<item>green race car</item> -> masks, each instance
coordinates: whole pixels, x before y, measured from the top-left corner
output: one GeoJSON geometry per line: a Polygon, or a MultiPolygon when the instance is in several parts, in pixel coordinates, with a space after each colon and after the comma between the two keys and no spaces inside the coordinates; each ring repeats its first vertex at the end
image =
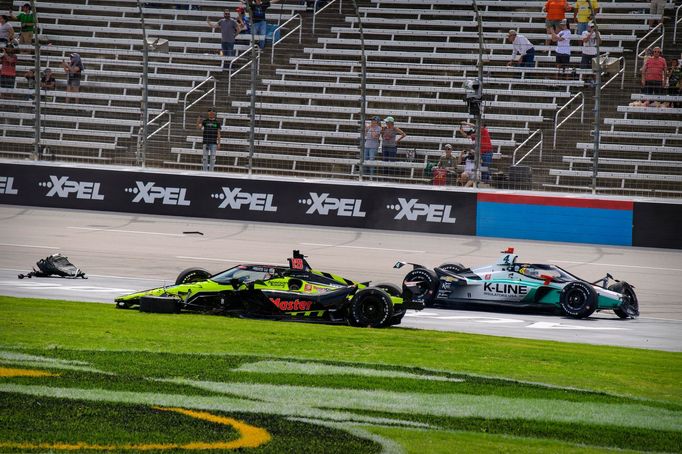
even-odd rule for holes
{"type": "Polygon", "coordinates": [[[345,324],[362,327],[384,327],[399,324],[408,309],[423,309],[423,303],[404,301],[399,287],[386,282],[370,286],[368,282],[361,283],[332,274],[312,269],[304,256],[295,250],[287,265],[245,264],[238,265],[213,275],[203,268],[189,268],[179,274],[174,285],[152,289],[121,296],[115,299],[117,307],[123,309],[137,307],[143,312],[174,313],[185,311],[268,319],[310,321],[345,324]]]}

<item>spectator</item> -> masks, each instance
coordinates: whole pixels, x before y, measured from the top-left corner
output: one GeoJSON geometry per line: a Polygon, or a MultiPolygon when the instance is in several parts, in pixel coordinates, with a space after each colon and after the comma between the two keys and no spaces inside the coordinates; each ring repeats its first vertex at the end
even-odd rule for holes
{"type": "Polygon", "coordinates": [[[267,32],[266,10],[271,6],[271,3],[274,3],[280,0],[248,0],[251,11],[251,21],[253,25],[253,33],[259,36],[259,46],[262,50],[265,46],[265,40],[267,32]]]}
{"type": "MultiPolygon", "coordinates": [[[[27,88],[30,90],[35,90],[35,73],[33,69],[29,69],[24,72],[23,77],[26,79],[27,83],[27,88]]],[[[33,99],[33,93],[31,92],[26,95],[26,100],[30,100],[29,101],[33,99]]]]}
{"type": "MultiPolygon", "coordinates": [[[[382,129],[380,123],[380,116],[375,116],[371,119],[370,124],[365,126],[364,160],[375,160],[379,145],[382,129]]],[[[375,171],[374,166],[365,166],[365,174],[373,178],[375,171]]]]}
{"type": "Polygon", "coordinates": [[[649,27],[653,28],[663,21],[663,17],[665,10],[666,0],[652,0],[650,4],[650,15],[658,16],[658,19],[649,19],[649,27]]]}
{"type": "Polygon", "coordinates": [[[665,60],[661,55],[661,51],[660,47],[655,47],[653,50],[653,55],[649,58],[646,59],[641,71],[642,75],[641,80],[641,84],[643,88],[642,92],[648,94],[662,94],[662,90],[665,85],[666,81],[667,65],[665,60]]]}
{"type": "Polygon", "coordinates": [[[224,9],[224,17],[220,19],[217,23],[213,23],[207,18],[208,25],[213,29],[220,26],[221,34],[221,54],[225,57],[230,57],[234,56],[235,38],[241,31],[241,27],[240,23],[232,19],[231,18],[229,9],[224,9]]]}
{"type": "Polygon", "coordinates": [[[237,22],[241,24],[242,29],[241,33],[245,32],[249,34],[251,33],[250,21],[246,14],[244,6],[238,6],[235,10],[237,14],[237,22]]]}
{"type": "Polygon", "coordinates": [[[0,15],[0,44],[5,46],[9,44],[13,41],[14,37],[14,30],[12,26],[9,22],[9,17],[5,15],[0,15]]]}
{"type": "Polygon", "coordinates": [[[577,0],[574,9],[574,19],[576,22],[576,35],[581,36],[584,32],[588,30],[589,23],[593,22],[595,18],[594,16],[599,7],[598,0],[577,0]],[[591,12],[590,5],[591,4],[592,11],[591,12]]]}
{"type": "Polygon", "coordinates": [[[21,24],[20,41],[21,44],[31,44],[33,38],[35,18],[33,13],[31,10],[31,6],[29,3],[25,3],[21,8],[21,12],[15,16],[12,16],[12,19],[19,20],[21,24]]]}
{"type": "Polygon", "coordinates": [[[473,179],[475,170],[475,153],[472,149],[468,151],[465,151],[460,154],[459,164],[464,166],[464,169],[460,175],[458,182],[461,186],[467,187],[471,187],[474,183],[473,179]]]}
{"type": "Polygon", "coordinates": [[[506,66],[518,65],[522,67],[534,67],[535,50],[533,46],[526,37],[516,32],[516,30],[509,30],[507,37],[507,42],[513,45],[513,52],[511,56],[511,59],[506,66]],[[516,58],[517,54],[520,58],[516,58]]]}
{"type": "MultiPolygon", "coordinates": [[[[40,85],[42,90],[46,90],[47,91],[56,89],[56,81],[53,73],[51,69],[47,68],[43,73],[41,79],[41,83],[40,85]]],[[[46,96],[46,101],[51,102],[54,98],[51,96],[46,96]]]]}
{"type": "MultiPolygon", "coordinates": [[[[597,54],[597,43],[601,44],[601,37],[599,33],[595,28],[593,23],[589,21],[587,30],[583,32],[581,36],[582,44],[582,48],[581,69],[592,69],[592,60],[597,54]]],[[[588,76],[588,84],[592,85],[594,84],[593,75],[588,76]]]]}
{"type": "MultiPolygon", "coordinates": [[[[65,60],[63,63],[63,68],[67,75],[67,92],[74,93],[78,93],[80,90],[81,79],[84,68],[80,55],[77,53],[72,53],[69,60],[65,60]]],[[[74,97],[74,103],[78,103],[79,101],[78,97],[74,97]]],[[[67,97],[67,104],[71,100],[67,97]]]]}
{"type": "Polygon", "coordinates": [[[383,160],[388,162],[395,161],[397,157],[397,149],[398,145],[407,135],[399,128],[395,127],[394,120],[392,116],[385,117],[385,126],[383,126],[381,131],[382,143],[382,150],[383,160]]]}
{"type": "Polygon", "coordinates": [[[451,144],[446,144],[444,147],[444,153],[440,158],[434,171],[434,184],[445,184],[452,185],[456,178],[458,161],[452,154],[453,148],[451,144]],[[437,177],[443,181],[436,182],[437,177]],[[442,173],[437,171],[442,168],[442,173]]]}
{"type": "MultiPolygon", "coordinates": [[[[483,180],[487,182],[489,179],[489,169],[492,165],[493,151],[493,147],[491,137],[488,129],[485,124],[482,123],[481,132],[481,166],[487,168],[482,174],[483,180]]],[[[462,122],[459,130],[461,134],[471,139],[474,145],[474,150],[476,147],[475,143],[476,139],[476,130],[474,124],[467,122],[462,122]]]]}
{"type": "Polygon", "coordinates": [[[547,0],[543,7],[543,11],[546,12],[546,20],[545,22],[547,34],[545,45],[549,46],[552,36],[560,31],[559,25],[566,19],[565,16],[566,11],[570,11],[572,8],[567,2],[567,0],[547,0]]]}
{"type": "Polygon", "coordinates": [[[5,49],[0,58],[1,69],[0,70],[0,88],[15,88],[16,70],[17,58],[13,45],[8,45],[5,49]]]}
{"type": "Polygon", "coordinates": [[[203,145],[202,166],[202,170],[207,171],[213,171],[215,166],[216,156],[216,152],[220,149],[221,133],[221,126],[220,122],[217,118],[213,109],[209,109],[207,114],[208,118],[207,119],[197,118],[196,127],[203,130],[203,145]]]}
{"type": "Polygon", "coordinates": [[[571,51],[570,46],[571,36],[571,32],[568,28],[566,22],[562,21],[559,26],[560,30],[558,33],[552,34],[552,40],[556,42],[556,46],[555,53],[557,69],[557,79],[562,78],[568,78],[569,74],[566,70],[570,64],[570,55],[571,51]]]}
{"type": "MultiPolygon", "coordinates": [[[[679,64],[679,60],[674,58],[670,60],[670,65],[668,69],[667,75],[668,79],[668,94],[672,96],[678,96],[682,87],[682,68],[679,64]]],[[[675,103],[676,106],[680,103],[675,103]]]]}

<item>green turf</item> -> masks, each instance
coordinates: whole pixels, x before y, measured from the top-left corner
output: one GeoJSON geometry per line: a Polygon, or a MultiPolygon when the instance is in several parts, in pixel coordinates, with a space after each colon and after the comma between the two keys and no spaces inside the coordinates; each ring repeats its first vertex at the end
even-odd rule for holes
{"type": "Polygon", "coordinates": [[[274,439],[255,451],[264,452],[330,452],[373,452],[403,449],[409,452],[601,452],[605,449],[682,452],[682,355],[675,353],[393,328],[378,330],[190,315],[156,315],[115,309],[110,305],[90,304],[0,297],[0,367],[51,371],[59,377],[0,377],[0,441],[16,441],[39,431],[47,441],[81,437],[74,441],[132,443],[138,442],[212,440],[211,435],[226,432],[205,421],[192,421],[181,435],[163,426],[186,416],[159,414],[153,406],[180,407],[236,418],[268,430],[274,439]],[[126,414],[138,415],[148,428],[130,432],[126,414]],[[65,419],[63,429],[50,422],[65,419]],[[401,428],[386,428],[385,424],[399,424],[401,428]]]}

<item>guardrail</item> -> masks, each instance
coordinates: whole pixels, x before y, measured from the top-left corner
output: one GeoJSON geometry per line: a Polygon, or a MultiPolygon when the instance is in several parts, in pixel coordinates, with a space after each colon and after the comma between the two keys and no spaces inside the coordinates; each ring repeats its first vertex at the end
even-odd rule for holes
{"type": "Polygon", "coordinates": [[[172,116],[171,111],[165,110],[158,115],[147,123],[147,127],[152,124],[164,115],[168,115],[168,121],[155,130],[155,131],[147,136],[146,140],[150,139],[158,133],[165,128],[168,128],[167,133],[167,140],[170,141],[171,134],[172,116]]]}
{"type": "Polygon", "coordinates": [[[621,62],[621,69],[615,74],[605,83],[603,84],[601,88],[603,89],[607,87],[610,83],[620,75],[621,77],[621,81],[620,85],[621,91],[624,87],[624,82],[625,70],[626,62],[624,57],[620,57],[615,60],[621,62]]]}
{"type": "Polygon", "coordinates": [[[638,68],[637,59],[642,57],[645,52],[653,46],[660,40],[660,46],[663,51],[663,49],[665,30],[663,23],[659,23],[658,25],[653,28],[644,36],[637,42],[635,56],[634,72],[633,73],[636,77],[638,68]],[[660,36],[655,39],[645,48],[640,52],[640,46],[646,38],[659,29],[660,27],[660,36]]]}
{"type": "MultiPolygon", "coordinates": [[[[312,30],[313,34],[315,32],[316,22],[316,18],[318,14],[322,12],[330,6],[337,1],[337,0],[332,0],[321,8],[317,10],[317,4],[318,0],[313,0],[314,2],[314,11],[312,25],[312,30]]],[[[338,0],[339,5],[339,13],[342,13],[342,0],[338,0]]]]}
{"type": "Polygon", "coordinates": [[[290,18],[282,24],[277,27],[272,34],[272,38],[271,63],[274,61],[275,47],[282,41],[293,33],[298,30],[299,32],[299,44],[303,43],[302,42],[302,28],[303,22],[302,18],[300,14],[296,14],[290,18]],[[286,25],[294,19],[299,19],[299,24],[291,30],[285,35],[276,41],[274,39],[278,32],[286,25]]]}
{"type": "Polygon", "coordinates": [[[678,18],[682,9],[682,5],[681,5],[676,8],[675,15],[675,19],[673,35],[673,43],[677,42],[676,38],[678,25],[681,21],[682,23],[682,18],[678,18]]]}
{"type": "Polygon", "coordinates": [[[520,163],[534,151],[539,147],[540,148],[539,155],[539,161],[542,162],[542,157],[544,141],[544,135],[542,129],[537,129],[522,143],[513,151],[512,160],[512,166],[518,165],[520,163]],[[539,134],[540,138],[538,142],[522,157],[517,161],[516,158],[517,152],[537,134],[539,134]]]}
{"type": "Polygon", "coordinates": [[[556,149],[556,144],[557,132],[559,128],[575,114],[579,109],[581,112],[581,124],[584,120],[584,109],[585,101],[583,92],[579,92],[575,95],[560,108],[555,114],[554,122],[553,143],[553,148],[556,149]],[[570,114],[559,123],[558,122],[558,118],[560,113],[568,107],[573,101],[579,97],[583,99],[580,104],[570,114]]]}
{"type": "Polygon", "coordinates": [[[188,110],[200,101],[213,92],[213,104],[217,103],[216,102],[217,82],[213,76],[209,76],[209,77],[200,83],[185,94],[183,101],[183,128],[186,127],[186,114],[188,110]],[[187,101],[190,94],[198,90],[202,86],[211,81],[213,82],[213,88],[207,91],[197,99],[188,106],[187,101]]]}
{"type": "MultiPolygon", "coordinates": [[[[243,70],[253,64],[253,60],[248,60],[248,62],[243,65],[233,72],[233,66],[236,61],[251,53],[252,49],[250,47],[247,49],[232,60],[229,65],[228,72],[228,96],[231,92],[231,84],[232,78],[238,74],[243,70]]],[[[260,60],[261,52],[260,48],[256,42],[254,47],[256,47],[257,55],[255,60],[260,60]]]]}

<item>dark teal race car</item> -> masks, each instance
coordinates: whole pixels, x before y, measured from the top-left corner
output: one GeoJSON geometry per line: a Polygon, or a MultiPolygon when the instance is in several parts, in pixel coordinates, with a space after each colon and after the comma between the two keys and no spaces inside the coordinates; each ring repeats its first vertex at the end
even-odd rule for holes
{"type": "Polygon", "coordinates": [[[388,283],[371,284],[351,280],[337,275],[312,269],[304,256],[295,250],[292,257],[288,259],[288,265],[242,264],[213,275],[203,268],[189,268],[179,274],[174,285],[146,290],[122,296],[115,299],[117,307],[123,309],[136,307],[145,312],[176,313],[185,311],[280,320],[293,320],[347,324],[360,327],[385,327],[399,324],[408,309],[423,309],[423,303],[403,301],[401,287],[388,283]]]}

